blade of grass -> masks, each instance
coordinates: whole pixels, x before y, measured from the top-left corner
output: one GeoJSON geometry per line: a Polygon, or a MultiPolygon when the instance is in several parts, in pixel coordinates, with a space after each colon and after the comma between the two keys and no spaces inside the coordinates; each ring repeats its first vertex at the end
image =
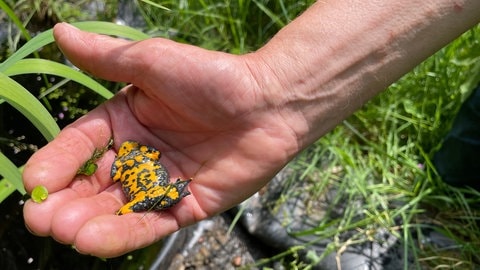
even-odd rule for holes
{"type": "Polygon", "coordinates": [[[47,96],[52,93],[56,90],[60,88],[72,80],[69,80],[71,79],[65,78],[50,87],[42,92],[36,97],[40,100],[44,99],[47,96]]]}
{"type": "Polygon", "coordinates": [[[0,72],[0,97],[6,100],[11,105],[25,116],[42,134],[50,142],[59,132],[59,128],[54,119],[40,102],[27,90],[22,86],[4,74],[0,72]]]}
{"type": "Polygon", "coordinates": [[[170,9],[164,6],[149,0],[140,0],[143,2],[152,6],[168,11],[172,11],[170,9]]]}
{"type": "Polygon", "coordinates": [[[1,180],[0,181],[0,204],[4,200],[16,190],[14,185],[11,184],[8,180],[4,179],[3,179],[1,180]]]}
{"type": "Polygon", "coordinates": [[[257,5],[259,9],[260,9],[274,22],[280,27],[284,27],[286,25],[280,18],[264,5],[258,1],[256,0],[252,1],[257,5]]]}
{"type": "Polygon", "coordinates": [[[3,200],[1,196],[5,195],[7,196],[12,193],[11,190],[18,190],[23,196],[26,192],[23,185],[21,173],[19,169],[2,153],[0,151],[0,173],[4,178],[3,180],[7,181],[11,186],[3,182],[0,188],[0,202],[3,200]]]}
{"type": "Polygon", "coordinates": [[[4,200],[14,192],[16,191],[15,186],[10,183],[7,179],[1,179],[0,182],[0,204],[4,200]]]}
{"type": "Polygon", "coordinates": [[[107,35],[115,36],[137,41],[146,39],[150,38],[150,36],[137,29],[128,26],[116,24],[115,23],[99,21],[87,21],[83,22],[79,22],[73,23],[71,24],[84,31],[107,35]]]}
{"type": "Polygon", "coordinates": [[[5,75],[10,76],[22,74],[39,73],[49,74],[64,77],[79,83],[87,87],[92,90],[106,99],[112,98],[113,93],[94,80],[88,76],[80,72],[65,65],[52,61],[44,59],[22,59],[15,63],[6,70],[4,72],[5,75]]]}
{"type": "Polygon", "coordinates": [[[25,28],[23,24],[15,14],[11,8],[2,0],[0,0],[0,9],[4,11],[12,21],[18,28],[27,41],[28,40],[32,39],[31,38],[30,34],[28,32],[25,28]]]}

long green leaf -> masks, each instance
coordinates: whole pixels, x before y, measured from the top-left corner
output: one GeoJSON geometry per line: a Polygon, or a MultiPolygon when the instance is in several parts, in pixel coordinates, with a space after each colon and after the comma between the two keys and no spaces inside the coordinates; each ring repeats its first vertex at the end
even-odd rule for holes
{"type": "Polygon", "coordinates": [[[71,68],[65,65],[52,61],[44,59],[22,59],[12,65],[7,69],[4,72],[5,75],[10,76],[22,74],[39,73],[49,74],[64,77],[79,83],[89,88],[97,93],[106,99],[112,98],[113,93],[97,82],[88,76],[84,74],[77,70],[71,68]]]}
{"type": "Polygon", "coordinates": [[[26,43],[13,54],[0,64],[0,72],[2,72],[12,65],[16,62],[25,57],[38,50],[49,43],[53,42],[52,30],[48,30],[39,34],[26,43]]]}
{"type": "Polygon", "coordinates": [[[6,194],[12,190],[18,190],[22,195],[26,193],[23,185],[21,172],[4,154],[0,152],[0,175],[2,175],[7,182],[11,184],[11,186],[3,182],[0,188],[0,195],[3,191],[6,194]]]}
{"type": "Polygon", "coordinates": [[[40,102],[27,90],[22,86],[4,74],[0,72],[0,97],[6,100],[11,105],[23,114],[42,134],[48,141],[52,140],[59,132],[59,128],[54,119],[40,102]]]}
{"type": "MultiPolygon", "coordinates": [[[[92,21],[84,22],[71,23],[75,26],[82,30],[102,34],[116,36],[126,38],[133,40],[140,40],[150,38],[147,34],[133,28],[127,26],[115,24],[110,22],[92,21]]],[[[5,71],[9,67],[21,59],[22,59],[46,45],[54,41],[52,28],[41,33],[34,37],[2,63],[0,65],[0,72],[5,71]]]]}
{"type": "Polygon", "coordinates": [[[0,204],[4,200],[11,194],[16,190],[14,185],[12,185],[7,179],[3,179],[1,180],[0,181],[0,204]]]}
{"type": "Polygon", "coordinates": [[[138,30],[128,26],[116,24],[111,22],[95,21],[87,21],[83,22],[79,22],[73,23],[71,24],[84,31],[93,32],[95,33],[120,37],[138,41],[138,40],[142,40],[150,38],[150,36],[138,30]]]}

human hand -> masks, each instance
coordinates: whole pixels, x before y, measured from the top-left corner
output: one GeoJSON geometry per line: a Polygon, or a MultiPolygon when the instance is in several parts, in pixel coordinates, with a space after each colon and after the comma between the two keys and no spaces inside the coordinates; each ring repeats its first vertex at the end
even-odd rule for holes
{"type": "Polygon", "coordinates": [[[74,64],[96,76],[109,80],[131,82],[120,93],[63,130],[56,139],[32,156],[24,170],[24,182],[28,192],[38,185],[45,185],[51,194],[41,205],[28,201],[24,208],[25,221],[30,230],[39,235],[50,235],[60,242],[72,244],[81,252],[103,257],[112,257],[147,245],[183,227],[227,209],[242,201],[261,187],[298,152],[327,132],[383,89],[447,42],[478,23],[480,2],[473,0],[452,4],[450,0],[426,1],[403,1],[387,0],[383,3],[345,0],[325,4],[319,1],[283,29],[257,52],[241,56],[209,51],[161,39],[132,42],[81,32],[62,24],[56,26],[54,34],[61,49],[74,64]],[[104,146],[111,136],[115,139],[114,149],[123,141],[130,139],[155,147],[164,153],[161,160],[173,177],[194,178],[188,187],[191,194],[169,210],[119,216],[113,215],[125,201],[119,185],[112,183],[109,174],[115,151],[109,151],[99,160],[97,173],[89,177],[75,177],[76,170],[91,157],[93,150],[104,146]]]}
{"type": "Polygon", "coordinates": [[[207,50],[162,39],[152,39],[139,42],[133,42],[82,32],[65,24],[58,24],[54,31],[56,41],[67,57],[78,67],[104,79],[132,83],[115,96],[61,131],[57,138],[33,155],[26,165],[23,176],[26,189],[30,192],[36,185],[44,185],[49,191],[49,198],[40,204],[28,200],[24,208],[25,223],[32,232],[41,236],[51,236],[61,243],[73,244],[79,252],[102,257],[113,257],[148,245],[181,228],[230,208],[245,199],[263,186],[298,150],[295,135],[285,122],[280,109],[275,106],[275,89],[281,87],[266,72],[253,55],[237,56],[207,50]],[[171,209],[160,212],[136,213],[118,216],[114,213],[127,201],[119,184],[114,184],[110,177],[110,170],[116,150],[123,141],[131,139],[155,147],[162,152],[161,162],[167,167],[172,178],[194,178],[187,189],[192,193],[171,209]],[[76,176],[77,169],[90,158],[95,148],[104,148],[110,137],[114,137],[114,148],[108,151],[98,162],[98,169],[93,176],[76,176]]]}

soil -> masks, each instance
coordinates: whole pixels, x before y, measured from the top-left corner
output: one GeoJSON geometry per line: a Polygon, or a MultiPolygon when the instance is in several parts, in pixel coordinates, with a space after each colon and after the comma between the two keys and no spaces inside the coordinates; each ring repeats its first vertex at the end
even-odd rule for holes
{"type": "Polygon", "coordinates": [[[261,242],[245,232],[243,228],[237,225],[229,233],[229,227],[232,221],[231,215],[226,213],[201,222],[191,227],[182,230],[171,236],[164,245],[164,252],[159,255],[156,262],[154,262],[151,269],[181,270],[190,269],[202,270],[211,269],[257,269],[255,262],[262,258],[272,256],[270,253],[271,249],[267,247],[261,242]],[[167,242],[171,240],[171,247],[167,242]],[[167,257],[171,259],[164,259],[167,257]]]}

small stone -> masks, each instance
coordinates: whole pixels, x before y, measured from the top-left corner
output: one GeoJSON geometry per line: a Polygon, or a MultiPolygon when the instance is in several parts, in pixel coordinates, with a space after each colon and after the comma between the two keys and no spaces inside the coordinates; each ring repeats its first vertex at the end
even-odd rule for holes
{"type": "Polygon", "coordinates": [[[241,266],[242,260],[241,256],[235,256],[232,260],[232,265],[236,267],[237,267],[241,266]]]}

